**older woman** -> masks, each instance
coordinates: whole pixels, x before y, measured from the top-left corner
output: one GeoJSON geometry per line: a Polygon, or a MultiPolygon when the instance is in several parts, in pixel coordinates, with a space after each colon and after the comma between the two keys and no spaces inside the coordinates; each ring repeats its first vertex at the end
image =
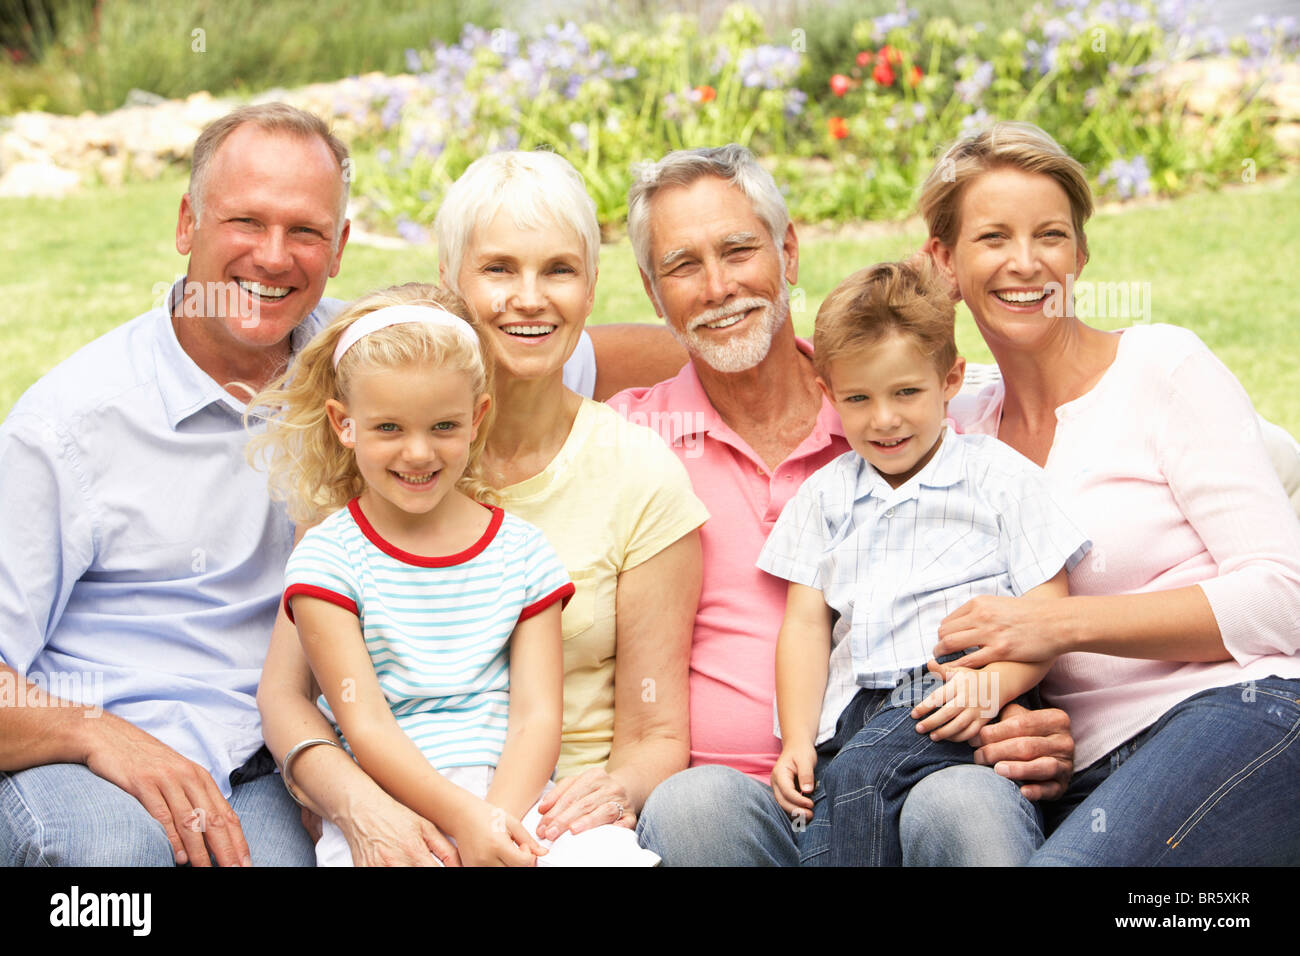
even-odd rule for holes
{"type": "Polygon", "coordinates": [[[1040,129],[1004,122],[949,149],[923,187],[920,205],[930,231],[929,251],[967,304],[1005,379],[985,389],[973,405],[951,411],[965,429],[995,435],[1041,466],[1094,542],[1093,553],[1070,574],[1071,597],[1032,603],[986,597],[970,602],[943,622],[935,656],[978,646],[963,662],[976,667],[994,660],[1057,661],[1043,685],[1045,698],[1071,715],[1078,771],[1061,802],[1044,805],[1050,835],[1033,864],[1196,865],[1300,863],[1300,819],[1293,804],[1300,757],[1300,530],[1262,444],[1252,407],[1237,381],[1193,333],[1168,325],[1139,325],[1114,333],[1091,328],[1075,317],[1069,293],[1089,256],[1083,225],[1093,209],[1084,170],[1040,129]]]}
{"type": "MultiPolygon", "coordinates": [[[[554,153],[496,153],[473,164],[448,192],[436,221],[442,282],[462,296],[489,330],[496,352],[496,416],[482,460],[485,477],[498,488],[502,506],[539,527],[553,544],[577,588],[562,617],[565,672],[563,733],[557,786],[542,803],[538,835],[546,839],[612,822],[631,827],[651,788],[688,762],[687,664],[701,571],[698,529],[708,515],[692,493],[685,470],[656,434],[563,387],[563,366],[577,345],[594,302],[599,238],[595,209],[575,169],[554,153]]],[[[336,823],[347,836],[355,862],[416,862],[450,858],[449,848],[432,827],[389,799],[332,746],[296,750],[290,771],[307,807],[336,823]]],[[[280,760],[305,740],[333,738],[312,704],[312,681],[291,627],[280,621],[259,690],[266,740],[280,760]]]]}

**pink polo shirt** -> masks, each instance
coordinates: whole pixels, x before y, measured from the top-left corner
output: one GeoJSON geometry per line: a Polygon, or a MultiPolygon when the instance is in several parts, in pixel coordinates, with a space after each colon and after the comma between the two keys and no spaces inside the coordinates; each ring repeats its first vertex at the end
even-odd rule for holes
{"type": "MultiPolygon", "coordinates": [[[[722,421],[710,402],[692,365],[688,363],[676,377],[649,388],[628,389],[612,397],[608,403],[631,421],[657,430],[685,465],[696,494],[711,514],[701,530],[704,564],[701,599],[693,636],[690,683],[692,765],[724,764],[766,782],[782,747],[772,732],[775,691],[775,647],[785,608],[786,582],[759,570],[754,563],[780,512],[808,476],[849,449],[837,412],[825,399],[812,432],[773,473],[747,443],[722,421]]],[[[799,349],[811,355],[810,343],[800,340],[799,349]]]]}

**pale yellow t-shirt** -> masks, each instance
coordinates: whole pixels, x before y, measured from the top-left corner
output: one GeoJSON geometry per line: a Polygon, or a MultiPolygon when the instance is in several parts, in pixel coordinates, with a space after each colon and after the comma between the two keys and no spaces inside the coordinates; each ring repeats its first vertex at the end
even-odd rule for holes
{"type": "Polygon", "coordinates": [[[584,399],[566,442],[544,472],[499,491],[502,508],[539,527],[559,555],[577,590],[561,615],[564,644],[564,707],[562,744],[556,777],[570,776],[604,764],[609,758],[613,734],[616,634],[615,615],[618,574],[641,564],[708,520],[706,508],[694,495],[685,469],[656,432],[631,423],[604,404],[584,399]]]}

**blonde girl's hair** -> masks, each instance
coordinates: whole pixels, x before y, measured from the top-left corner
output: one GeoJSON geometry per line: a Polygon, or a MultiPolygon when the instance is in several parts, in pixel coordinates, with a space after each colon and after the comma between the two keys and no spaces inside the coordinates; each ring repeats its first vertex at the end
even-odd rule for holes
{"type": "Polygon", "coordinates": [[[931,235],[948,247],[955,243],[960,222],[961,202],[967,185],[985,171],[1008,168],[1049,176],[1061,186],[1069,202],[1076,241],[1086,260],[1088,252],[1084,225],[1093,212],[1093,202],[1086,170],[1048,134],[1038,127],[1024,122],[1002,121],[983,131],[959,140],[949,147],[921,186],[918,207],[931,235]]]}
{"type": "MultiPolygon", "coordinates": [[[[475,398],[492,393],[492,366],[483,329],[459,296],[431,284],[409,283],[368,294],[352,303],[308,344],[286,372],[250,401],[244,420],[267,419],[267,430],[250,441],[246,457],[254,466],[268,469],[271,497],[287,502],[288,516],[297,523],[314,523],[343,507],[365,488],[352,450],[341,445],[325,412],[329,398],[348,404],[350,382],[360,370],[400,368],[414,363],[468,374],[475,398]],[[335,370],[332,355],[341,336],[355,321],[382,308],[396,305],[424,305],[443,309],[467,321],[478,336],[477,350],[452,328],[415,322],[392,325],[360,338],[343,356],[335,370]]],[[[470,447],[467,468],[455,487],[476,501],[495,503],[494,489],[479,475],[479,464],[494,413],[491,404],[470,447]]]]}
{"type": "Polygon", "coordinates": [[[842,357],[868,349],[892,334],[900,334],[911,340],[934,365],[942,379],[952,367],[958,356],[954,333],[954,306],[949,291],[939,283],[927,257],[917,256],[910,261],[881,263],[855,272],[840,283],[822,303],[815,320],[813,358],[816,371],[830,383],[829,364],[842,357]]]}

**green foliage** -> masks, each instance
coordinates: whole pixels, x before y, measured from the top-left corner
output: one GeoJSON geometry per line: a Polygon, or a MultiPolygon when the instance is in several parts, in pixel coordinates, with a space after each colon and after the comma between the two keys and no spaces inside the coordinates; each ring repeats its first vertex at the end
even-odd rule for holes
{"type": "Polygon", "coordinates": [[[31,65],[7,63],[0,66],[0,114],[29,108],[68,113],[119,108],[133,88],[174,99],[203,89],[214,94],[248,94],[279,86],[292,87],[367,71],[401,72],[404,49],[437,38],[454,40],[466,19],[492,25],[497,17],[495,0],[278,0],[192,0],[158,3],[141,0],[110,0],[94,6],[79,0],[51,0],[52,34],[44,39],[40,61],[31,65]]]}
{"type": "Polygon", "coordinates": [[[790,211],[797,220],[843,222],[904,217],[912,209],[915,191],[943,146],[1000,118],[1040,124],[1090,169],[1102,199],[1178,193],[1239,177],[1246,157],[1260,170],[1280,164],[1260,90],[1271,64],[1295,57],[1295,41],[1273,26],[1255,27],[1232,48],[1250,54],[1242,63],[1253,81],[1211,116],[1191,118],[1183,94],[1157,88],[1160,71],[1197,53],[1228,54],[1226,40],[1196,31],[1192,15],[1176,5],[1072,0],[1056,5],[1013,3],[1010,19],[980,0],[929,0],[914,8],[890,3],[868,18],[856,4],[833,5],[769,26],[744,5],[727,6],[714,30],[702,34],[694,17],[670,13],[654,27],[549,24],[532,35],[466,26],[458,42],[409,55],[419,85],[376,86],[359,102],[339,106],[350,118],[369,117],[370,141],[381,144],[373,162],[363,164],[357,192],[371,203],[366,215],[415,239],[431,220],[445,189],[475,157],[496,149],[546,147],[566,156],[586,177],[606,232],[617,232],[625,215],[624,198],[636,162],[684,147],[740,142],[771,160],[789,188],[790,211]],[[834,49],[844,58],[828,79],[820,80],[834,49]],[[1188,135],[1198,121],[1209,135],[1188,135]]]}

